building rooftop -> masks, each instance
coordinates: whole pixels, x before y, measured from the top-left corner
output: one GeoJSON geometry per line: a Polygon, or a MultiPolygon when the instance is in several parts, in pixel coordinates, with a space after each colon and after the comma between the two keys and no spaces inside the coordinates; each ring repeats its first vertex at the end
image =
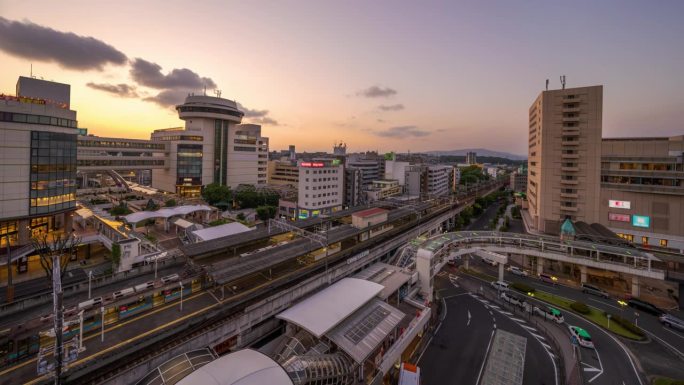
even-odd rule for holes
{"type": "Polygon", "coordinates": [[[277,315],[277,318],[282,319],[301,327],[319,338],[339,324],[382,291],[383,285],[357,278],[345,278],[320,291],[277,315]]]}
{"type": "Polygon", "coordinates": [[[229,223],[217,226],[205,228],[200,230],[193,231],[193,235],[201,241],[207,241],[223,237],[241,233],[254,230],[255,229],[244,225],[238,222],[229,223]]]}
{"type": "Polygon", "coordinates": [[[170,208],[165,208],[154,211],[142,211],[129,214],[124,217],[127,222],[131,224],[134,224],[144,220],[155,218],[169,218],[176,215],[185,215],[197,211],[212,211],[211,207],[204,205],[187,205],[170,208]]]}
{"type": "Polygon", "coordinates": [[[383,289],[378,296],[382,299],[386,299],[403,285],[411,279],[411,274],[403,271],[400,267],[379,262],[372,265],[354,276],[356,278],[367,280],[383,285],[383,289]]]}
{"type": "Polygon", "coordinates": [[[177,383],[179,385],[193,385],[197,384],[208,385],[250,385],[257,384],[280,385],[293,385],[292,381],[285,370],[275,361],[262,353],[251,349],[244,349],[219,358],[205,365],[191,373],[177,383]]]}
{"type": "Polygon", "coordinates": [[[388,210],[381,208],[373,208],[365,210],[353,214],[353,216],[364,218],[367,217],[385,214],[389,211],[388,210]]]}

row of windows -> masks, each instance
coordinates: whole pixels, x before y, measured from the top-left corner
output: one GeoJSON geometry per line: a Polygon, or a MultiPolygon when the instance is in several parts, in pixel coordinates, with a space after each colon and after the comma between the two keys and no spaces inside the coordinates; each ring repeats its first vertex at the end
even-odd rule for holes
{"type": "Polygon", "coordinates": [[[634,177],[618,176],[602,175],[601,181],[605,183],[630,184],[635,185],[651,185],[656,186],[679,187],[684,187],[684,180],[680,179],[658,178],[634,177]]]}
{"type": "MultiPolygon", "coordinates": [[[[636,170],[659,171],[682,171],[684,166],[683,164],[667,163],[622,163],[622,161],[619,165],[619,170],[636,170]]],[[[602,169],[610,169],[610,162],[602,162],[602,169]]]]}
{"type": "MultiPolygon", "coordinates": [[[[321,186],[312,186],[311,190],[323,190],[332,189],[336,189],[341,186],[333,185],[325,185],[321,186]]],[[[305,186],[305,190],[309,190],[309,186],[305,186]]]]}
{"type": "MultiPolygon", "coordinates": [[[[315,170],[311,170],[313,174],[329,174],[329,173],[333,174],[337,174],[338,172],[338,168],[334,168],[336,169],[331,169],[315,170]]],[[[310,170],[306,170],[305,173],[308,174],[310,173],[310,170]]]]}
{"type": "Polygon", "coordinates": [[[256,139],[234,139],[234,143],[237,144],[247,144],[256,145],[256,139]]]}
{"type": "Polygon", "coordinates": [[[251,152],[256,152],[256,148],[254,147],[235,146],[234,146],[234,151],[251,152]]]}
{"type": "Polygon", "coordinates": [[[77,121],[75,120],[66,119],[48,116],[28,114],[7,112],[0,111],[0,121],[35,124],[57,126],[73,128],[77,128],[77,121]]]}
{"type": "MultiPolygon", "coordinates": [[[[336,192],[331,192],[331,193],[313,194],[312,193],[312,198],[317,198],[329,196],[336,196],[339,194],[336,192]]],[[[309,194],[305,194],[305,198],[309,198],[309,194]]]]}
{"type": "Polygon", "coordinates": [[[120,148],[145,149],[153,149],[164,150],[166,145],[160,143],[140,142],[113,141],[101,140],[79,139],[78,142],[78,147],[97,147],[120,148]]]}
{"type": "Polygon", "coordinates": [[[240,111],[225,109],[210,107],[188,106],[182,105],[177,107],[178,112],[203,112],[220,114],[224,114],[241,118],[244,114],[240,111]]]}
{"type": "Polygon", "coordinates": [[[156,140],[165,141],[203,141],[203,137],[201,136],[187,135],[168,135],[170,136],[157,137],[156,140]]]}
{"type": "Polygon", "coordinates": [[[335,200],[328,200],[320,202],[312,202],[312,204],[310,206],[308,201],[304,203],[306,208],[307,207],[323,206],[327,206],[331,204],[336,204],[340,201],[337,199],[333,199],[335,200]]]}
{"type": "Polygon", "coordinates": [[[164,166],[164,160],[146,159],[142,159],[126,160],[122,159],[100,160],[81,160],[79,159],[77,163],[79,167],[106,166],[164,166]]]}

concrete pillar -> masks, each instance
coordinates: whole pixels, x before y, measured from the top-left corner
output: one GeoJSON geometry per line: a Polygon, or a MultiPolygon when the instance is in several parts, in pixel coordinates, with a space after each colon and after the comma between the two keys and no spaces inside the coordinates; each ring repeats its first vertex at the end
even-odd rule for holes
{"type": "Polygon", "coordinates": [[[543,258],[539,257],[537,257],[537,275],[542,274],[543,272],[543,262],[544,262],[543,258]]]}
{"type": "Polygon", "coordinates": [[[64,231],[67,235],[73,232],[73,218],[74,212],[64,213],[64,219],[63,223],[64,227],[64,231]]]}
{"type": "Polygon", "coordinates": [[[587,282],[587,267],[585,266],[580,266],[580,275],[581,275],[580,279],[580,283],[583,284],[587,282]]]}
{"type": "Polygon", "coordinates": [[[470,254],[466,254],[463,256],[464,260],[464,267],[466,270],[470,268],[469,267],[470,254]]]}
{"type": "Polygon", "coordinates": [[[499,263],[498,266],[498,280],[500,281],[504,281],[504,269],[505,265],[503,263],[499,263]]]}
{"type": "Polygon", "coordinates": [[[640,295],[640,286],[639,277],[637,276],[633,276],[632,279],[631,293],[633,297],[639,297],[640,295]]]}
{"type": "Polygon", "coordinates": [[[18,237],[18,244],[21,245],[25,245],[30,243],[31,241],[31,232],[29,228],[30,224],[29,220],[27,219],[21,219],[23,220],[19,220],[18,237]]]}

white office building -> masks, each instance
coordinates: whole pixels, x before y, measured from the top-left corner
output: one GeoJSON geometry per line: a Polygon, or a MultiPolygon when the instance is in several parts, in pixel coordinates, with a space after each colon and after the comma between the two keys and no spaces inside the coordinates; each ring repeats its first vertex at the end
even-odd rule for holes
{"type": "Polygon", "coordinates": [[[297,215],[298,219],[305,219],[329,214],[342,209],[344,193],[344,169],[339,159],[316,159],[309,161],[298,161],[299,173],[298,190],[297,215]]]}

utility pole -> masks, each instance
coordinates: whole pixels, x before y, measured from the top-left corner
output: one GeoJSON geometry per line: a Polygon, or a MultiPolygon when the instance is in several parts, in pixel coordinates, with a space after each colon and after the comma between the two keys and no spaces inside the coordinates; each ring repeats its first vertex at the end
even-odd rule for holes
{"type": "Polygon", "coordinates": [[[60,385],[63,362],[63,309],[62,304],[63,296],[61,280],[60,257],[58,252],[54,252],[52,256],[52,262],[53,272],[52,276],[53,280],[53,304],[55,339],[55,347],[54,351],[55,363],[55,385],[60,385]]]}

